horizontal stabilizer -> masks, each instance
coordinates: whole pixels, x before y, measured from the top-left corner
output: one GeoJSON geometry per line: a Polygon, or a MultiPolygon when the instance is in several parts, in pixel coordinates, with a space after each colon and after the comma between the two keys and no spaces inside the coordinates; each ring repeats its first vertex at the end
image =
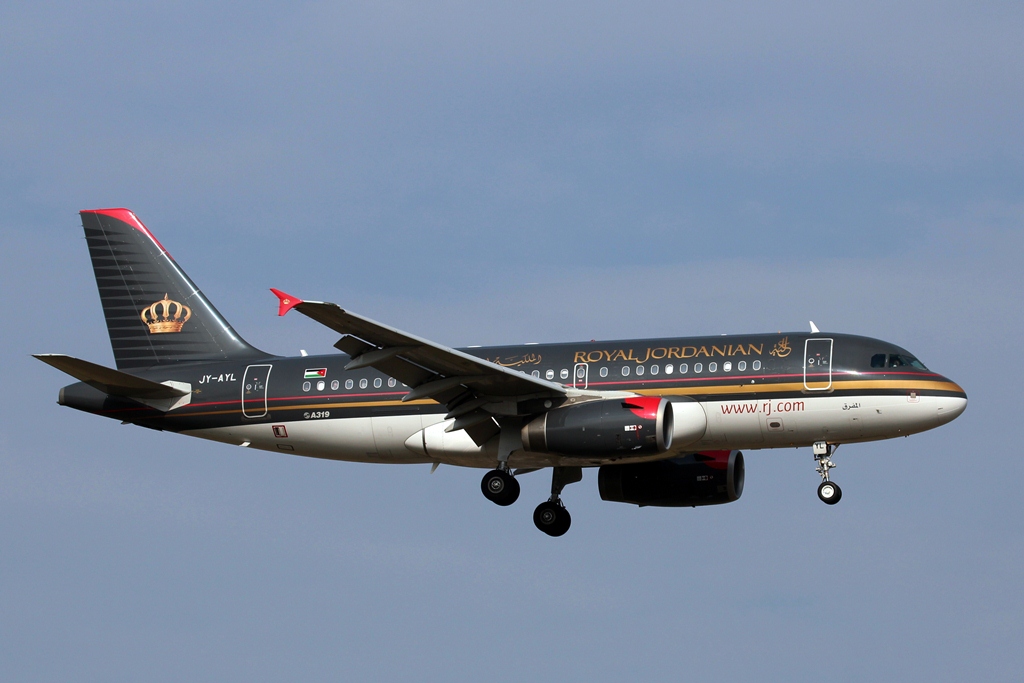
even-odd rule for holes
{"type": "Polygon", "coordinates": [[[159,383],[63,354],[34,354],[34,357],[109,395],[143,399],[177,399],[189,394],[190,391],[159,383]]]}

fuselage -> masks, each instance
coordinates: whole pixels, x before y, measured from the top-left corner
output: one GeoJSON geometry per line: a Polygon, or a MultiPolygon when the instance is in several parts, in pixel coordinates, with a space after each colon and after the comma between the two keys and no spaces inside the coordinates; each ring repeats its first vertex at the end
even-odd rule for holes
{"type": "MultiPolygon", "coordinates": [[[[966,393],[956,383],[926,368],[909,351],[880,340],[844,334],[777,333],[770,334],[465,348],[465,352],[515,370],[557,382],[584,397],[605,391],[662,397],[678,403],[699,404],[706,417],[706,428],[695,442],[691,437],[658,458],[705,449],[757,449],[808,446],[816,442],[852,443],[904,436],[936,427],[957,417],[966,407],[966,393]]],[[[256,361],[212,361],[166,365],[134,373],[154,381],[190,387],[191,393],[173,405],[151,406],[109,395],[80,382],[61,391],[61,404],[139,425],[264,450],[328,459],[383,463],[441,462],[474,467],[494,467],[494,454],[463,439],[443,436],[446,408],[430,399],[403,401],[410,388],[372,367],[344,370],[351,359],[345,354],[295,357],[267,356],[256,361]],[[417,437],[433,427],[434,441],[417,437]]],[[[512,467],[610,464],[622,458],[582,458],[518,451],[508,459],[512,467]]]]}

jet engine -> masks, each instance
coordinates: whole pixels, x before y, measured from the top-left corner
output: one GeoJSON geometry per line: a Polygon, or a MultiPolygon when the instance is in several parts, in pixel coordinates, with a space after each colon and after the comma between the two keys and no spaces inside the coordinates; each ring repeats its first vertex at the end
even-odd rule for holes
{"type": "Polygon", "coordinates": [[[744,481],[744,460],[741,451],[707,451],[659,461],[621,465],[607,465],[600,467],[598,480],[600,496],[605,501],[630,503],[641,506],[678,507],[711,505],[732,502],[741,497],[744,481]]]}
{"type": "Polygon", "coordinates": [[[673,433],[673,415],[671,403],[665,399],[652,397],[628,397],[630,398],[597,400],[553,409],[531,421],[522,428],[523,442],[528,451],[575,456],[607,456],[620,455],[624,457],[660,454],[671,448],[673,433]]]}

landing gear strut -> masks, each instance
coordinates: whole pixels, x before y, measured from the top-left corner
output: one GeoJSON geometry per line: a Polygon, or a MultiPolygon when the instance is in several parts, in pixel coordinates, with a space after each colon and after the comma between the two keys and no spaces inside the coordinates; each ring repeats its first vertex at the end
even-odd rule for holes
{"type": "Polygon", "coordinates": [[[820,500],[829,505],[833,505],[839,502],[842,496],[841,488],[835,483],[830,481],[829,470],[837,466],[830,458],[835,449],[828,442],[820,441],[813,444],[813,454],[817,464],[815,471],[821,476],[822,481],[818,488],[817,493],[820,500]]]}
{"type": "Polygon", "coordinates": [[[556,537],[564,535],[571,526],[571,516],[560,499],[561,492],[566,485],[580,481],[582,477],[582,467],[554,467],[552,475],[551,497],[536,508],[533,515],[535,524],[538,529],[551,536],[556,537]]]}
{"type": "Polygon", "coordinates": [[[513,475],[508,465],[509,456],[517,447],[521,447],[521,442],[518,430],[515,425],[506,422],[501,425],[498,448],[498,464],[497,468],[486,473],[481,482],[481,489],[484,496],[489,500],[500,506],[510,506],[518,499],[520,492],[520,485],[513,475]]]}

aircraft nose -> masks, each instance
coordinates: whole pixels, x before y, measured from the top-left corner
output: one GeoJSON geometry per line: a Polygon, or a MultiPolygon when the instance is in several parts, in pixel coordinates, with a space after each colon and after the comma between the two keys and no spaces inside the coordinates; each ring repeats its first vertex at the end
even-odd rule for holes
{"type": "Polygon", "coordinates": [[[957,417],[965,411],[968,402],[966,394],[962,388],[958,385],[951,383],[959,393],[959,396],[946,396],[942,397],[938,400],[937,415],[941,424],[948,423],[957,417]]]}

